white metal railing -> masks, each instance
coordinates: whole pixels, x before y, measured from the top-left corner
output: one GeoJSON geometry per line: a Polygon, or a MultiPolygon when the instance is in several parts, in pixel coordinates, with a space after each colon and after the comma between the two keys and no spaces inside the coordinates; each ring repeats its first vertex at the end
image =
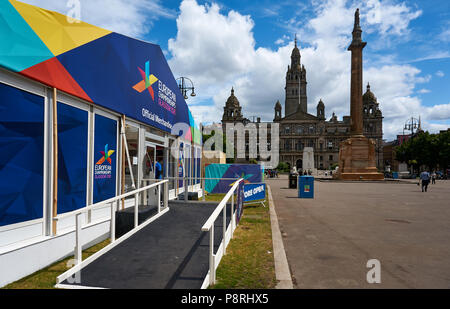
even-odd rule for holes
{"type": "Polygon", "coordinates": [[[142,192],[146,192],[151,189],[157,187],[158,194],[157,203],[157,215],[161,214],[161,186],[164,186],[164,194],[163,201],[164,209],[168,208],[168,200],[167,196],[168,188],[168,180],[163,180],[147,186],[100,202],[75,211],[59,215],[52,220],[58,221],[70,217],[75,217],[75,258],[76,264],[82,264],[82,245],[83,245],[81,237],[82,225],[82,215],[90,211],[110,206],[111,210],[110,227],[110,234],[111,244],[116,241],[115,233],[116,225],[116,212],[119,208],[120,202],[127,197],[134,196],[134,228],[133,230],[137,228],[139,224],[139,197],[142,192]]]}
{"type": "Polygon", "coordinates": [[[236,228],[236,218],[234,208],[234,196],[236,191],[243,179],[239,179],[228,192],[205,223],[201,230],[204,232],[209,232],[209,270],[201,288],[206,288],[211,285],[214,285],[216,281],[216,270],[222,258],[226,253],[226,248],[233,237],[234,232],[236,228]],[[216,253],[214,253],[214,223],[222,212],[223,218],[223,237],[220,245],[216,253]],[[228,227],[226,223],[227,219],[226,212],[228,202],[231,197],[231,210],[230,223],[228,227]]]}

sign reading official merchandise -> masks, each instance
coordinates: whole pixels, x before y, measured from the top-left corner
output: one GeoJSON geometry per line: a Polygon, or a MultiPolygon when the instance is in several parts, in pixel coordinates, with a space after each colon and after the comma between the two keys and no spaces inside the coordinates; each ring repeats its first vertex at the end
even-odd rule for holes
{"type": "Polygon", "coordinates": [[[252,201],[263,200],[266,198],[266,184],[246,184],[244,187],[244,202],[248,202],[252,201]]]}

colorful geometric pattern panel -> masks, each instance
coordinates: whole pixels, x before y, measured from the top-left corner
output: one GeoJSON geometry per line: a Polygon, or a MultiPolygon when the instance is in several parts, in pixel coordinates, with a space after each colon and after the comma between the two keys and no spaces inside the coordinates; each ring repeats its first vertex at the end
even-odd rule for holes
{"type": "Polygon", "coordinates": [[[73,95],[88,101],[93,102],[90,98],[69,73],[59,61],[56,57],[55,57],[48,60],[38,64],[21,72],[24,75],[40,82],[56,88],[65,92],[73,95]]]}
{"type": "Polygon", "coordinates": [[[235,180],[225,180],[221,179],[209,180],[207,179],[205,182],[206,191],[210,193],[227,193],[238,179],[243,178],[245,184],[252,183],[258,183],[262,182],[262,177],[261,166],[257,164],[210,164],[205,167],[205,178],[220,178],[237,179],[235,180]]]}
{"type": "Polygon", "coordinates": [[[19,72],[55,56],[52,53],[36,34],[29,25],[8,1],[2,0],[0,3],[0,66],[6,68],[15,72],[19,72]]]}
{"type": "Polygon", "coordinates": [[[175,123],[185,123],[191,128],[184,134],[187,140],[198,142],[201,136],[162,51],[160,46],[134,39],[79,21],[75,21],[61,14],[13,0],[1,0],[0,5],[0,66],[34,79],[44,84],[125,115],[130,118],[143,122],[170,133],[175,123]]]}
{"type": "Polygon", "coordinates": [[[0,83],[0,226],[38,219],[43,217],[43,178],[44,134],[44,98],[0,83]]]}
{"type": "Polygon", "coordinates": [[[173,126],[177,123],[185,123],[190,126],[188,107],[180,93],[178,86],[159,46],[132,39],[116,33],[112,33],[101,38],[58,56],[60,62],[96,104],[119,112],[133,119],[147,123],[164,131],[171,132],[173,126]],[[108,78],[99,78],[101,76],[108,78]]]}
{"type": "Polygon", "coordinates": [[[111,33],[112,32],[86,23],[81,21],[72,19],[56,12],[45,10],[35,6],[22,3],[14,0],[9,1],[14,6],[17,11],[34,31],[53,54],[56,56],[73,49],[111,33]]]}

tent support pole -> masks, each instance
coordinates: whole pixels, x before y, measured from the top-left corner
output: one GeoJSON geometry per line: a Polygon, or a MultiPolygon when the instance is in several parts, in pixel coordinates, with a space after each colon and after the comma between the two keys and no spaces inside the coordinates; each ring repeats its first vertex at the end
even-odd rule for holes
{"type": "MultiPolygon", "coordinates": [[[[121,171],[122,175],[121,180],[121,194],[125,194],[125,171],[126,161],[125,154],[126,156],[125,150],[125,146],[126,140],[122,134],[121,133],[122,141],[122,161],[121,171]]],[[[124,127],[126,122],[124,121],[126,120],[125,115],[122,115],[121,130],[121,132],[125,132],[125,127],[124,127]]],[[[125,207],[125,199],[122,199],[122,211],[125,207]]]]}
{"type": "Polygon", "coordinates": [[[53,188],[52,199],[52,229],[53,235],[57,235],[57,223],[56,219],[58,211],[57,210],[58,200],[57,202],[58,190],[58,134],[57,111],[57,89],[53,87],[53,107],[52,111],[53,123],[53,171],[52,184],[53,188]]]}

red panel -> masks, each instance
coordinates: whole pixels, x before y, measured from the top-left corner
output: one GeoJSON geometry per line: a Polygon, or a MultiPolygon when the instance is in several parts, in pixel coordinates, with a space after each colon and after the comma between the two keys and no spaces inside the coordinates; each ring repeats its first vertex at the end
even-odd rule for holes
{"type": "Polygon", "coordinates": [[[45,84],[49,86],[54,87],[69,94],[73,95],[93,103],[91,99],[69,73],[56,57],[55,57],[48,60],[38,64],[25,70],[21,72],[21,74],[45,84]]]}

